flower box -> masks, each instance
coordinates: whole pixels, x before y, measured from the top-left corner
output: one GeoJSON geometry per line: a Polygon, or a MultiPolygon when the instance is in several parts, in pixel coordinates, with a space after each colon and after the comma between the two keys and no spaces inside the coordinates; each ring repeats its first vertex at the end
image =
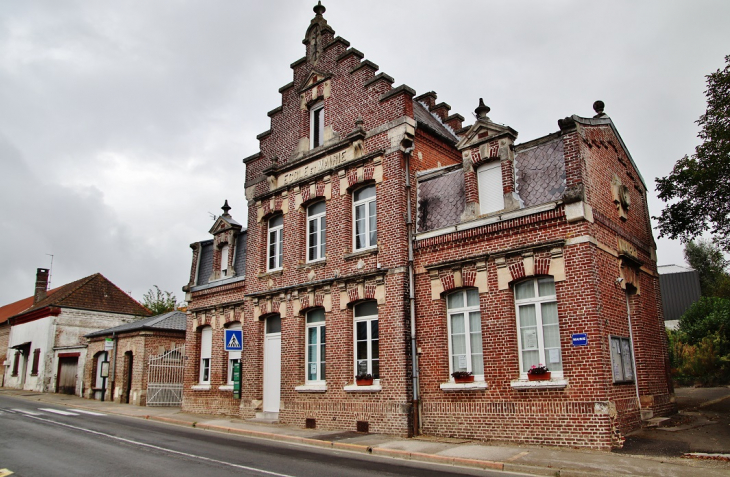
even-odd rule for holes
{"type": "Polygon", "coordinates": [[[470,383],[474,382],[474,378],[473,374],[468,376],[460,376],[454,377],[454,382],[457,383],[470,383]]]}
{"type": "Polygon", "coordinates": [[[528,380],[531,381],[539,381],[550,380],[551,378],[551,371],[550,373],[549,371],[541,374],[532,374],[528,373],[528,380]]]}
{"type": "Polygon", "coordinates": [[[369,386],[373,385],[374,378],[371,375],[367,374],[369,375],[360,376],[356,376],[355,379],[357,385],[360,386],[369,386]]]}

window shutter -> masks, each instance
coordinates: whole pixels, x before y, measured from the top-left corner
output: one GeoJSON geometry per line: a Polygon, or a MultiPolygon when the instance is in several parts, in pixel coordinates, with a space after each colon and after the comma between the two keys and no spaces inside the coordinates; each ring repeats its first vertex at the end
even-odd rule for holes
{"type": "Polygon", "coordinates": [[[486,165],[478,169],[478,182],[479,190],[480,212],[482,214],[492,213],[504,209],[504,199],[502,183],[501,163],[497,161],[486,165]]]}

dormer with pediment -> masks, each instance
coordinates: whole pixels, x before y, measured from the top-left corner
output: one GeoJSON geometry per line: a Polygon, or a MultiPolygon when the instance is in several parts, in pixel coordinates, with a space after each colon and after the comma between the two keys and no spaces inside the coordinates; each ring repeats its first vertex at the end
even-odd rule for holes
{"type": "Polygon", "coordinates": [[[187,292],[195,291],[201,287],[207,287],[225,284],[232,280],[235,281],[242,280],[245,276],[246,250],[246,229],[231,216],[229,212],[231,208],[226,200],[222,208],[223,214],[216,218],[214,223],[209,232],[214,238],[191,244],[193,255],[190,280],[183,290],[187,292]]]}
{"type": "Polygon", "coordinates": [[[515,190],[514,145],[518,133],[510,127],[493,122],[487,115],[490,109],[481,98],[479,105],[475,110],[477,121],[461,137],[455,148],[461,151],[464,173],[465,209],[461,220],[469,220],[478,216],[514,210],[521,208],[521,202],[515,190]]]}

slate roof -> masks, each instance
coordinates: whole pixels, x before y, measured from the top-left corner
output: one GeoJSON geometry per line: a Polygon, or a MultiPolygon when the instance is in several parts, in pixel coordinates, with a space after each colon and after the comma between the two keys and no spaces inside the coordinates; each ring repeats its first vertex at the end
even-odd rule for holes
{"type": "Polygon", "coordinates": [[[213,240],[208,240],[201,242],[201,246],[197,280],[196,281],[196,285],[207,285],[212,272],[213,260],[213,240]]]}
{"type": "Polygon", "coordinates": [[[98,273],[59,287],[48,292],[45,298],[34,304],[32,296],[6,307],[17,305],[15,309],[22,306],[17,304],[22,302],[30,305],[5,319],[23,315],[47,307],[71,308],[139,316],[148,316],[151,312],[135,300],[125,292],[120,289],[101,274],[98,273]]]}
{"type": "Polygon", "coordinates": [[[186,314],[180,311],[173,311],[166,313],[146,318],[107,329],[95,332],[85,335],[87,337],[93,337],[109,335],[116,333],[120,333],[147,330],[186,331],[186,314]]]}
{"type": "Polygon", "coordinates": [[[457,142],[460,139],[446,125],[442,123],[440,119],[429,111],[428,108],[418,101],[414,100],[413,103],[413,108],[414,116],[418,124],[422,126],[449,141],[453,143],[457,142]]]}
{"type": "Polygon", "coordinates": [[[458,224],[465,207],[465,195],[463,167],[460,165],[445,167],[441,173],[436,172],[434,176],[434,170],[419,172],[419,175],[429,175],[418,179],[418,194],[417,227],[418,233],[458,224]]]}
{"type": "Polygon", "coordinates": [[[565,191],[566,183],[566,178],[564,158],[564,151],[562,137],[555,137],[546,141],[539,139],[538,144],[528,143],[517,147],[514,161],[517,189],[517,193],[523,202],[525,207],[542,204],[560,199],[565,191]]]}

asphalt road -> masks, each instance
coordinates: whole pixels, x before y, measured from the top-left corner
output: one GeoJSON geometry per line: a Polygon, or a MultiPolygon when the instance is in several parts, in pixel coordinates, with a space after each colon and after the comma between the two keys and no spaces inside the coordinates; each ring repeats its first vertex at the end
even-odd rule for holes
{"type": "Polygon", "coordinates": [[[252,439],[114,415],[107,415],[0,396],[0,468],[14,472],[13,476],[172,476],[191,475],[224,476],[324,477],[329,476],[416,476],[423,477],[457,475],[501,476],[518,474],[465,469],[442,465],[405,462],[381,457],[252,439]]]}

